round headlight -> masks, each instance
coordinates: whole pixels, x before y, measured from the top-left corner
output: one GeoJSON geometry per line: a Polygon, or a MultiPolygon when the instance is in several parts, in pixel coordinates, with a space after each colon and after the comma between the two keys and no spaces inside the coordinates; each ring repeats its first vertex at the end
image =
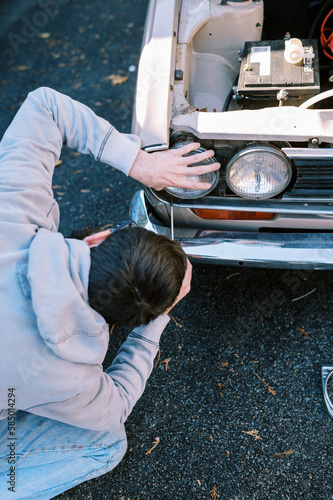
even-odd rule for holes
{"type": "Polygon", "coordinates": [[[231,159],[226,168],[226,180],[228,185],[232,191],[243,198],[254,199],[267,199],[275,196],[285,190],[291,180],[292,174],[292,168],[286,156],[278,149],[274,147],[257,145],[248,147],[239,152],[231,159]]]}
{"type": "MultiPolygon", "coordinates": [[[[219,171],[214,171],[201,175],[189,175],[187,176],[190,180],[207,182],[210,184],[210,188],[205,190],[197,190],[184,188],[174,187],[168,187],[164,188],[166,192],[176,197],[181,198],[193,199],[201,197],[211,192],[216,186],[218,182],[219,178],[219,171]]],[[[215,157],[211,157],[196,163],[187,165],[190,167],[215,163],[216,161],[215,157]]],[[[189,156],[206,151],[206,149],[200,146],[199,148],[183,156],[189,156]]],[[[187,143],[177,143],[173,148],[179,148],[187,143]]]]}

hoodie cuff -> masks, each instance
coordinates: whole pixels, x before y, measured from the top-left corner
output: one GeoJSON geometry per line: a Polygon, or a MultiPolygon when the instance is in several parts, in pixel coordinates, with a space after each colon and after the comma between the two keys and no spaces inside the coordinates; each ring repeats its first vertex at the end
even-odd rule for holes
{"type": "Polygon", "coordinates": [[[162,333],[166,326],[170,320],[169,316],[165,314],[162,314],[152,321],[147,325],[143,325],[139,327],[134,328],[133,332],[141,336],[158,344],[162,333]]]}
{"type": "Polygon", "coordinates": [[[136,158],[141,146],[141,140],[138,136],[131,134],[124,134],[119,132],[114,128],[113,128],[104,147],[100,160],[102,162],[108,164],[121,171],[127,176],[136,158]]]}

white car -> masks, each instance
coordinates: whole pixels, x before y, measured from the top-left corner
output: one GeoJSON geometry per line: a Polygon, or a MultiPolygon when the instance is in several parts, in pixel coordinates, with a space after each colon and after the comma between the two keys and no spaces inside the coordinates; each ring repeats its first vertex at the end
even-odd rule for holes
{"type": "Polygon", "coordinates": [[[287,8],[282,8],[282,2],[255,0],[236,1],[192,0],[151,0],[149,4],[137,79],[132,132],[140,136],[144,151],[152,152],[180,146],[188,142],[199,141],[202,148],[214,149],[216,160],[222,164],[220,171],[205,175],[212,187],[207,192],[169,187],[159,192],[146,188],[137,192],[131,202],[131,216],[138,225],[179,240],[189,257],[194,261],[218,264],[321,269],[333,267],[333,111],[329,108],[331,95],[330,66],[333,61],[333,44],[329,37],[330,8],[324,8],[329,2],[290,1],[287,8]]]}

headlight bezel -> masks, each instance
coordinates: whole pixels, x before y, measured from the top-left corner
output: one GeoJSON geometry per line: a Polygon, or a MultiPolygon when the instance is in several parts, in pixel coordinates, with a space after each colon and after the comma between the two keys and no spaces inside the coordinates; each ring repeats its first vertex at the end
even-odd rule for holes
{"type": "MultiPolygon", "coordinates": [[[[164,190],[169,196],[174,197],[178,199],[185,199],[185,200],[202,198],[210,193],[215,189],[218,184],[219,180],[219,170],[217,170],[203,175],[210,175],[214,178],[209,189],[205,190],[197,190],[185,188],[169,187],[165,187],[164,190]]],[[[217,162],[216,158],[214,156],[202,161],[197,163],[189,164],[188,167],[203,165],[211,164],[217,162]]],[[[200,147],[183,156],[187,157],[195,155],[195,154],[203,152],[208,149],[200,145],[200,147]]],[[[174,144],[172,148],[179,148],[193,141],[182,141],[174,144]]],[[[198,176],[201,178],[204,176],[198,176]]]]}
{"type": "Polygon", "coordinates": [[[250,144],[238,151],[229,161],[226,167],[225,173],[226,183],[231,192],[240,197],[247,200],[258,201],[262,201],[266,199],[271,199],[285,192],[292,180],[293,176],[293,165],[285,154],[277,147],[271,144],[250,144]],[[242,193],[240,188],[237,189],[230,179],[230,172],[240,159],[244,159],[244,156],[249,156],[255,154],[262,154],[264,153],[278,159],[286,168],[287,172],[287,176],[282,185],[282,182],[279,187],[269,193],[258,196],[254,191],[252,195],[242,193]]]}

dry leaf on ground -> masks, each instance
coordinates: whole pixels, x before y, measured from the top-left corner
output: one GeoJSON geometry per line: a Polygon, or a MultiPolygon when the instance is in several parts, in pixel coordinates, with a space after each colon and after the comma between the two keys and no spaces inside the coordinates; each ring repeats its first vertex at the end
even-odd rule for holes
{"type": "Polygon", "coordinates": [[[267,386],[268,390],[271,394],[276,395],[276,393],[273,388],[268,385],[257,373],[253,371],[253,372],[257,377],[260,380],[267,386]]]}
{"type": "Polygon", "coordinates": [[[119,75],[113,74],[110,75],[104,78],[105,81],[111,81],[111,84],[114,85],[120,85],[124,83],[128,80],[128,76],[119,75]]]}
{"type": "Polygon", "coordinates": [[[148,451],[147,451],[145,455],[147,455],[151,453],[155,447],[159,444],[160,440],[160,438],[158,437],[156,437],[154,443],[153,441],[154,446],[148,451]]]}
{"type": "Polygon", "coordinates": [[[292,451],[294,450],[290,449],[288,450],[287,450],[284,452],[279,453],[275,454],[273,454],[273,457],[278,458],[279,458],[284,455],[286,456],[291,454],[294,452],[292,451]]]}
{"type": "Polygon", "coordinates": [[[179,326],[181,328],[184,326],[182,325],[176,321],[176,319],[170,315],[168,316],[175,322],[176,326],[179,326]]]}
{"type": "Polygon", "coordinates": [[[216,486],[215,484],[213,488],[210,492],[211,496],[213,499],[217,499],[218,497],[217,488],[216,490],[216,486]]]}
{"type": "Polygon", "coordinates": [[[304,328],[297,327],[297,330],[301,333],[308,339],[312,338],[311,337],[306,330],[302,329],[304,328]]]}
{"type": "Polygon", "coordinates": [[[259,439],[262,440],[262,439],[259,435],[258,433],[259,431],[255,429],[254,429],[250,431],[242,431],[242,432],[247,434],[253,437],[255,437],[255,440],[259,439]]]}
{"type": "Polygon", "coordinates": [[[169,362],[171,361],[171,358],[168,358],[164,360],[160,363],[165,363],[165,369],[167,372],[169,362]]]}

